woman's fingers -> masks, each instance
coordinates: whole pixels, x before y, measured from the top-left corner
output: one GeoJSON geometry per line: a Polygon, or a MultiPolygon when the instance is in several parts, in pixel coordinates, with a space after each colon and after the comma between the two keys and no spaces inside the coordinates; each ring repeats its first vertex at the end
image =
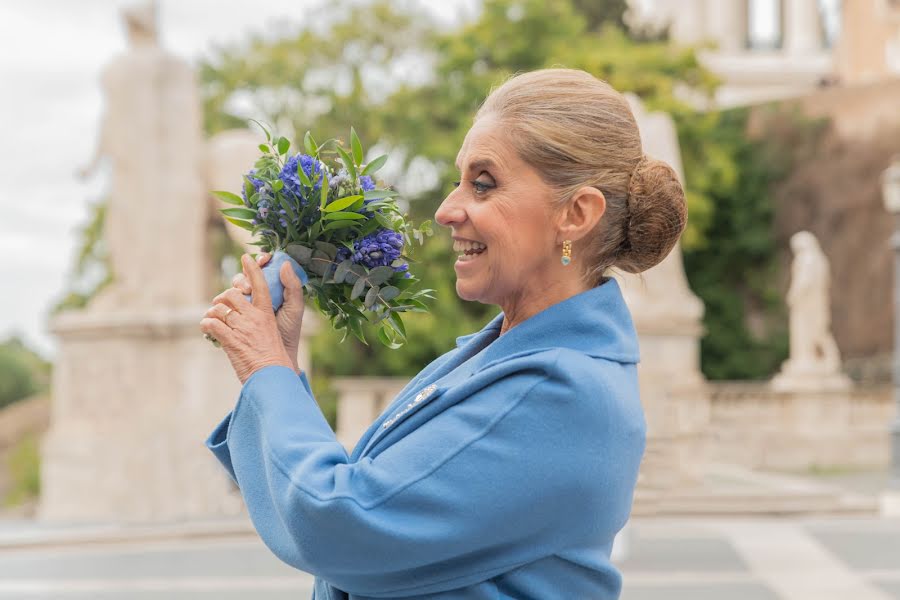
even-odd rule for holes
{"type": "MultiPolygon", "coordinates": [[[[268,287],[260,267],[248,254],[242,255],[242,262],[244,269],[244,274],[249,278],[253,293],[252,302],[255,307],[264,310],[272,311],[271,298],[268,287]]],[[[235,288],[230,289],[237,291],[235,288]]]]}
{"type": "Polygon", "coordinates": [[[213,304],[226,304],[238,312],[242,312],[249,304],[242,291],[237,288],[233,287],[222,292],[213,299],[213,304]]]}
{"type": "Polygon", "coordinates": [[[249,282],[243,273],[238,273],[233,277],[232,282],[232,287],[239,289],[242,293],[246,294],[250,294],[252,290],[249,282]]]}
{"type": "Polygon", "coordinates": [[[257,255],[257,262],[260,267],[264,266],[269,260],[273,254],[267,252],[257,255]]]}

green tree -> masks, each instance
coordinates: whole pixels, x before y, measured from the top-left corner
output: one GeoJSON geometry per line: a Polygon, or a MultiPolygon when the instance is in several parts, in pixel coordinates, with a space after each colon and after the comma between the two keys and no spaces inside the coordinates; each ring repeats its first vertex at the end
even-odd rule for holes
{"type": "Polygon", "coordinates": [[[0,408],[27,397],[35,393],[44,391],[49,388],[50,364],[36,353],[27,347],[18,336],[13,336],[0,343],[0,408]]]}
{"type": "MultiPolygon", "coordinates": [[[[238,95],[251,98],[259,116],[299,132],[311,127],[319,136],[341,136],[351,122],[366,140],[392,149],[407,168],[416,161],[437,173],[434,183],[410,199],[410,212],[415,220],[431,219],[456,176],[454,158],[476,111],[489,90],[513,73],[557,65],[581,68],[609,81],[617,89],[635,91],[653,108],[663,108],[686,116],[694,112],[673,93],[679,84],[707,93],[713,89],[716,81],[699,66],[692,51],[675,51],[661,42],[635,42],[612,23],[621,23],[621,10],[612,2],[589,13],[567,1],[546,3],[541,0],[486,0],[477,19],[453,30],[441,31],[422,17],[398,12],[388,1],[353,7],[327,31],[304,30],[293,36],[273,41],[255,37],[248,46],[225,50],[202,69],[208,101],[206,107],[211,128],[238,123],[234,115],[215,116],[238,95]],[[382,82],[383,93],[376,96],[365,76],[390,73],[398,59],[424,55],[431,63],[431,75],[420,80],[401,79],[393,88],[382,82]],[[347,86],[334,85],[340,75],[347,86]],[[597,31],[591,30],[602,22],[607,24],[597,31]]],[[[437,292],[431,315],[411,315],[406,319],[410,342],[401,350],[390,353],[349,340],[335,353],[336,335],[324,330],[313,345],[313,359],[320,370],[337,374],[414,374],[426,363],[452,347],[456,336],[478,329],[498,308],[459,300],[455,293],[454,255],[447,230],[440,228],[419,253],[415,267],[425,282],[437,292]]],[[[709,198],[701,192],[690,195],[692,236],[700,240],[709,198]]],[[[695,126],[699,131],[715,127],[715,119],[709,118],[695,126]]],[[[704,157],[690,163],[702,166],[704,157]]]]}

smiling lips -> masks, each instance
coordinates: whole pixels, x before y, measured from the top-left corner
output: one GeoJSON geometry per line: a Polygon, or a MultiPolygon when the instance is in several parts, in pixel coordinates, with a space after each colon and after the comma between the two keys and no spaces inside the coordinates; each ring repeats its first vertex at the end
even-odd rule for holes
{"type": "Polygon", "coordinates": [[[458,257],[458,262],[464,262],[473,260],[479,255],[486,251],[487,246],[479,242],[462,241],[456,240],[453,245],[454,251],[462,253],[458,257]]]}

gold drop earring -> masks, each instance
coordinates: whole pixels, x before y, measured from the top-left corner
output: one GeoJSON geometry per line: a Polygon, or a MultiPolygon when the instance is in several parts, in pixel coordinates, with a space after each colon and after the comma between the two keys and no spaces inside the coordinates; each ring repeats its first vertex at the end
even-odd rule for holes
{"type": "Polygon", "coordinates": [[[563,253],[561,258],[561,262],[563,266],[568,266],[571,261],[571,241],[566,239],[563,243],[563,253]]]}

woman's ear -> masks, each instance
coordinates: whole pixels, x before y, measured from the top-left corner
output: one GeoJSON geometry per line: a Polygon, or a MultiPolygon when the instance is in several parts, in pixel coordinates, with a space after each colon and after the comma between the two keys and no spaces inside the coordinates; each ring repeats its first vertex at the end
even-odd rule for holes
{"type": "Polygon", "coordinates": [[[576,191],[567,206],[563,209],[559,223],[558,228],[563,238],[575,241],[589,234],[596,227],[606,210],[606,201],[603,192],[594,187],[584,186],[576,191]]]}

